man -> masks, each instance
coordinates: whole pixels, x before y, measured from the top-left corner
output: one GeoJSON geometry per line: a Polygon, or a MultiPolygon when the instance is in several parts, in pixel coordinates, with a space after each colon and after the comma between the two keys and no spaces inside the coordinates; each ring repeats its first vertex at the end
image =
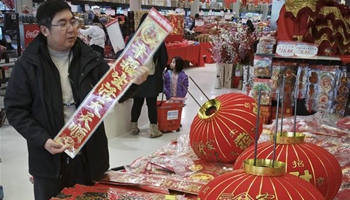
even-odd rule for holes
{"type": "Polygon", "coordinates": [[[106,34],[101,23],[100,23],[99,19],[97,15],[96,14],[92,21],[94,23],[91,25],[86,29],[80,29],[79,31],[81,34],[89,37],[89,41],[90,47],[96,51],[101,53],[104,58],[104,51],[106,36],[106,34]]]}
{"type": "Polygon", "coordinates": [[[195,24],[196,20],[199,20],[200,18],[200,16],[197,12],[197,15],[196,13],[192,24],[190,28],[191,32],[195,27],[196,25],[195,24]]]}
{"type": "MultiPolygon", "coordinates": [[[[81,40],[77,38],[77,29],[78,23],[74,18],[69,5],[61,0],[49,0],[42,3],[37,11],[37,22],[41,32],[30,44],[15,64],[8,85],[5,97],[5,105],[8,122],[27,140],[29,158],[29,172],[34,178],[34,191],[36,200],[47,200],[56,195],[65,187],[70,187],[76,184],[93,185],[92,180],[99,178],[109,167],[109,158],[107,138],[102,124],[98,127],[77,156],[73,160],[63,152],[67,147],[55,142],[53,139],[68,120],[93,87],[109,68],[99,53],[94,51],[81,40]]],[[[120,101],[126,100],[133,95],[139,84],[146,80],[148,71],[145,67],[139,67],[133,80],[134,83],[121,99],[120,101]]]]}

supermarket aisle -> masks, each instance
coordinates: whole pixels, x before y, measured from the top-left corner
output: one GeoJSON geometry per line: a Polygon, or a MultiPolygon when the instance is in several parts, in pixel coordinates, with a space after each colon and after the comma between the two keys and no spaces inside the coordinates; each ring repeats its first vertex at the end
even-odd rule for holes
{"type": "MultiPolygon", "coordinates": [[[[4,200],[30,200],[34,199],[33,188],[29,180],[27,152],[25,140],[9,125],[5,122],[4,126],[0,128],[0,157],[2,161],[0,164],[0,185],[3,185],[5,197],[4,200]]],[[[149,139],[148,125],[143,126],[139,135],[136,136],[126,133],[109,140],[110,158],[110,162],[111,168],[129,164],[134,160],[142,156],[147,156],[159,148],[165,145],[182,134],[188,134],[190,129],[190,125],[199,108],[196,102],[188,94],[186,102],[186,106],[183,108],[182,117],[182,127],[180,132],[165,133],[162,137],[154,139],[149,139]]],[[[213,98],[218,95],[235,91],[232,89],[214,89],[216,64],[208,64],[204,67],[194,67],[185,69],[187,74],[193,78],[209,98],[213,98]]],[[[207,99],[194,84],[190,81],[189,90],[200,104],[204,103],[207,99]]],[[[0,98],[1,104],[2,106],[2,98],[0,98]]]]}

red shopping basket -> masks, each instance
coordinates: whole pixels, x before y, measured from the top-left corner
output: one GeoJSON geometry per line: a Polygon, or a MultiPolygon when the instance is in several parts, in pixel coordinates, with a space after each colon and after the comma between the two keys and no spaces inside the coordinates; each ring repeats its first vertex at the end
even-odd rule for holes
{"type": "Polygon", "coordinates": [[[185,105],[184,102],[185,98],[173,98],[167,101],[157,101],[157,105],[158,125],[158,129],[163,132],[174,131],[180,131],[182,109],[185,105]]]}

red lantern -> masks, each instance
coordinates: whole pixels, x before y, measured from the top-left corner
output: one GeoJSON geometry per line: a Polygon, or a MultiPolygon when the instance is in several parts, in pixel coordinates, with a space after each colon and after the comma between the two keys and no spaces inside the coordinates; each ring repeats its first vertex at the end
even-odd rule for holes
{"type": "MultiPolygon", "coordinates": [[[[254,144],[254,140],[256,132],[257,112],[257,104],[255,100],[247,95],[235,93],[229,93],[218,96],[214,99],[210,100],[203,105],[192,123],[190,130],[190,145],[198,157],[208,161],[221,162],[234,162],[245,149],[254,144]]],[[[258,138],[262,130],[262,120],[260,120],[258,132],[258,138]]]]}
{"type": "MultiPolygon", "coordinates": [[[[286,173],[298,176],[314,185],[323,195],[327,200],[331,200],[336,196],[342,181],[342,173],[340,165],[336,158],[326,150],[314,144],[304,142],[304,134],[298,133],[294,136],[294,133],[283,133],[282,136],[278,136],[276,140],[276,146],[275,159],[286,163],[286,173]]],[[[264,159],[272,159],[273,153],[273,142],[263,142],[258,144],[257,153],[257,158],[264,159]]],[[[249,158],[254,158],[254,148],[252,147],[245,150],[239,157],[234,165],[234,169],[238,169],[243,167],[243,161],[249,158]]]]}
{"type": "Polygon", "coordinates": [[[253,165],[254,161],[253,159],[249,160],[246,160],[244,166],[244,170],[235,170],[217,177],[211,181],[201,189],[198,196],[201,200],[226,199],[232,199],[239,200],[237,199],[254,200],[262,199],[299,200],[324,200],[324,198],[320,192],[311,184],[295,176],[285,173],[284,163],[276,161],[266,160],[256,160],[256,165],[253,165]]]}

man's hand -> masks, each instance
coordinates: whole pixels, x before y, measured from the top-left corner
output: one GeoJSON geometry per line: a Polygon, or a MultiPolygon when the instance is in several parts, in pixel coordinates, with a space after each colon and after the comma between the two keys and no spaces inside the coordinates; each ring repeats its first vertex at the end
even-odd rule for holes
{"type": "Polygon", "coordinates": [[[148,77],[149,69],[147,67],[143,66],[142,66],[138,68],[135,72],[133,79],[133,83],[139,85],[143,83],[147,78],[148,77]]]}
{"type": "Polygon", "coordinates": [[[48,139],[45,144],[44,147],[45,149],[53,155],[55,155],[55,154],[64,152],[68,147],[69,146],[65,146],[51,139],[48,139]]]}
{"type": "Polygon", "coordinates": [[[0,45],[0,51],[5,51],[6,49],[6,47],[2,45],[0,45]]]}

